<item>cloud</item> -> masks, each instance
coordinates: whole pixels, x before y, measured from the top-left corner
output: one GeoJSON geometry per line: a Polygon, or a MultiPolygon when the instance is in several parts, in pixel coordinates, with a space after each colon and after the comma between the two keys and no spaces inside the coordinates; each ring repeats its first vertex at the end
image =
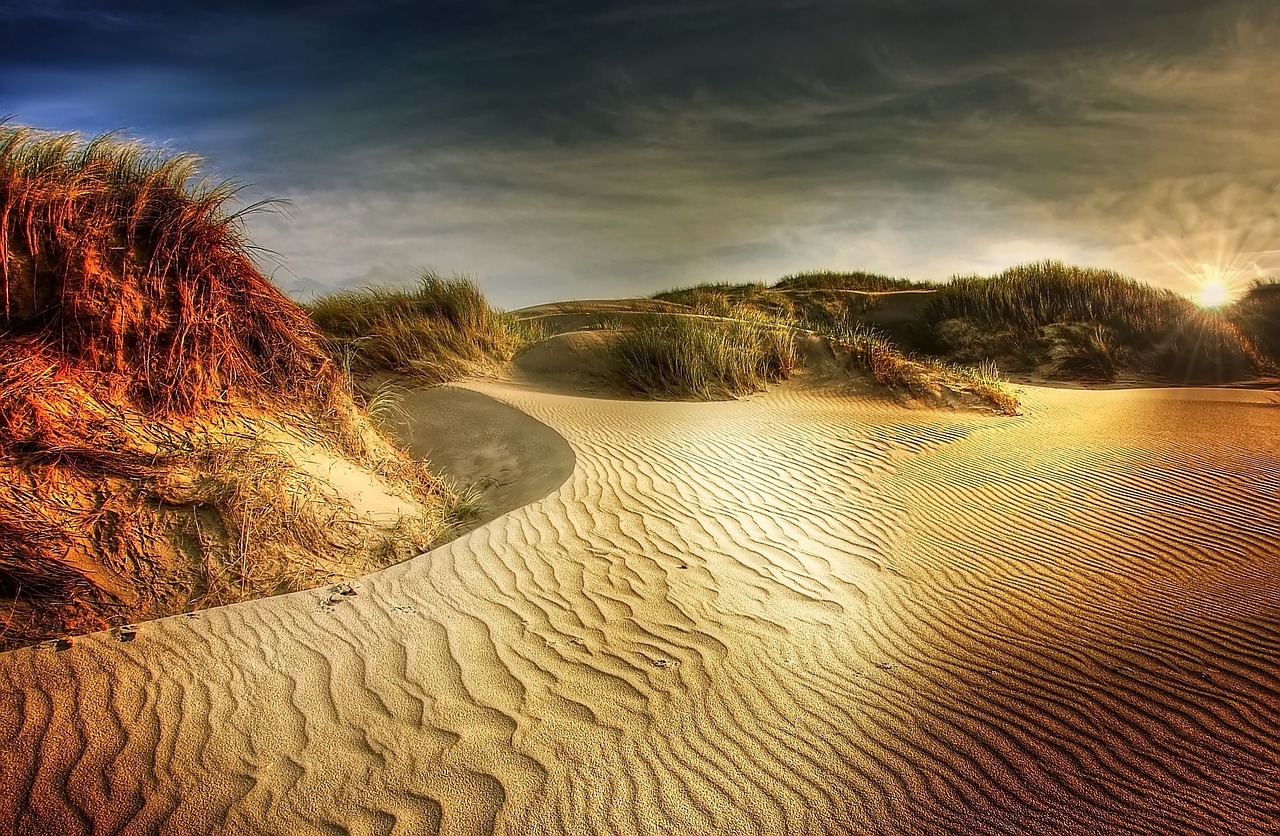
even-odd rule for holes
{"type": "Polygon", "coordinates": [[[6,78],[22,79],[18,110],[69,126],[127,127],[210,155],[217,168],[251,184],[245,199],[275,195],[293,201],[293,221],[263,216],[250,220],[255,241],[285,256],[281,278],[330,286],[369,281],[409,281],[423,267],[477,273],[498,301],[512,306],[564,296],[637,294],[692,281],[765,279],[811,267],[863,268],[936,279],[1051,255],[1120,268],[1177,287],[1189,265],[1234,259],[1245,270],[1275,270],[1275,186],[1280,179],[1268,139],[1280,128],[1273,57],[1280,42],[1277,12],[1264,2],[1192,0],[1014,3],[1010,0],[745,3],[709,0],[691,4],[483,3],[273,5],[270,12],[235,2],[184,16],[158,4],[133,3],[110,51],[86,35],[52,35],[11,55],[6,78]],[[90,44],[77,61],[62,67],[39,57],[60,37],[90,44]]]}

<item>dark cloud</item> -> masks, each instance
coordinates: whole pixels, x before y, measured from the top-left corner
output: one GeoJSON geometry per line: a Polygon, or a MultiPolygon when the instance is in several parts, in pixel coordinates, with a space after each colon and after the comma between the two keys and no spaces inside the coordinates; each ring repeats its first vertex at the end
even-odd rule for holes
{"type": "Polygon", "coordinates": [[[1280,24],[1274,4],[1244,0],[919,0],[645,3],[413,2],[223,3],[187,10],[172,3],[21,2],[0,10],[0,111],[41,126],[95,131],[115,128],[205,154],[218,172],[252,183],[245,197],[282,196],[293,200],[292,219],[259,215],[251,223],[255,240],[285,256],[277,277],[295,287],[409,279],[422,268],[476,272],[500,303],[517,304],[557,297],[645,292],[688,281],[760,279],[818,266],[876,269],[934,279],[1045,256],[1108,264],[1180,288],[1201,264],[1231,264],[1245,272],[1275,269],[1279,167],[1269,140],[1280,128],[1274,67],[1280,24]]]}

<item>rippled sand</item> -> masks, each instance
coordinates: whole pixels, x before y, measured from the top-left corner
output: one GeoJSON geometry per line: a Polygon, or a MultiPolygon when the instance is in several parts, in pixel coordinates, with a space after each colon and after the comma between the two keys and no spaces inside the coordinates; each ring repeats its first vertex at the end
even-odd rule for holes
{"type": "Polygon", "coordinates": [[[914,410],[792,386],[732,404],[656,404],[573,397],[509,382],[468,386],[533,416],[564,436],[575,457],[571,476],[553,494],[504,515],[440,550],[356,582],[354,597],[318,590],[145,624],[128,644],[104,634],[0,656],[0,831],[27,833],[537,834],[1026,833],[1274,834],[1280,817],[1280,414],[1265,393],[1211,390],[1079,391],[1027,390],[1028,415],[1013,419],[914,410]]]}

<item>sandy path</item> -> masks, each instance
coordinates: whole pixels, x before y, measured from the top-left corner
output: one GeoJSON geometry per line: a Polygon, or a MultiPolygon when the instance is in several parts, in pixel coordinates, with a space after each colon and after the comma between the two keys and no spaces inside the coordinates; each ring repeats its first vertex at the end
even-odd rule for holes
{"type": "Polygon", "coordinates": [[[131,644],[94,635],[61,652],[41,647],[0,656],[0,825],[25,833],[899,833],[1268,833],[1280,818],[1280,452],[1280,412],[1263,393],[1186,390],[1119,392],[1028,391],[1028,416],[1012,419],[907,411],[882,403],[784,389],[731,404],[649,404],[569,397],[505,382],[470,385],[559,430],[577,457],[571,477],[552,495],[500,518],[429,555],[358,581],[354,598],[314,591],[145,624],[131,644]]]}

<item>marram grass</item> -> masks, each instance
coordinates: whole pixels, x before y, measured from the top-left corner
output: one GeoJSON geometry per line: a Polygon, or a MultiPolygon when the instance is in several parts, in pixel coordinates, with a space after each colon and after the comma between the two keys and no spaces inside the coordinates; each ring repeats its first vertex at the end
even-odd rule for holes
{"type": "Polygon", "coordinates": [[[990,277],[962,277],[940,286],[924,311],[923,322],[935,337],[933,349],[966,358],[1001,358],[1029,368],[1042,366],[1051,376],[1109,380],[1126,370],[1175,382],[1217,382],[1253,377],[1267,366],[1265,337],[1238,327],[1237,306],[1223,311],[1204,310],[1172,290],[1157,288],[1111,271],[1047,261],[1014,267],[990,277]]]}
{"type": "Polygon", "coordinates": [[[937,405],[947,402],[947,393],[967,393],[1001,415],[1018,415],[1021,403],[993,362],[986,362],[970,365],[952,363],[934,358],[910,356],[901,351],[882,335],[857,323],[850,323],[840,327],[815,329],[833,343],[849,351],[855,363],[873,380],[891,390],[902,392],[927,404],[937,405]]]}
{"type": "Polygon", "coordinates": [[[329,340],[336,354],[356,373],[394,372],[427,383],[440,383],[471,374],[487,372],[513,356],[536,335],[534,327],[492,307],[476,283],[468,277],[445,278],[428,272],[409,288],[374,287],[340,292],[321,298],[305,306],[312,319],[329,340]]]}
{"type": "Polygon", "coordinates": [[[790,277],[820,287],[813,290],[822,297],[781,291],[761,285],[704,285],[657,294],[656,298],[688,305],[689,313],[652,316],[640,326],[623,332],[613,351],[614,365],[624,383],[633,390],[657,397],[718,398],[750,393],[790,376],[801,362],[795,339],[801,333],[824,336],[850,353],[857,366],[875,382],[925,403],[944,404],[947,392],[967,394],[1002,414],[1017,414],[1020,402],[991,362],[968,365],[905,355],[888,338],[858,324],[856,316],[866,309],[861,296],[843,296],[830,285],[841,282],[892,288],[894,282],[913,285],[902,289],[919,289],[911,283],[864,274],[832,273],[790,277]]]}
{"type": "Polygon", "coordinates": [[[762,390],[768,384],[789,378],[799,361],[793,331],[785,324],[760,315],[745,319],[725,319],[709,316],[677,314],[650,314],[640,317],[619,333],[609,349],[616,373],[623,384],[633,391],[652,397],[686,399],[718,399],[738,396],[762,390]]]}
{"type": "Polygon", "coordinates": [[[347,460],[418,510],[402,527],[414,534],[396,549],[424,547],[447,530],[461,497],[379,436],[352,400],[348,382],[309,317],[256,269],[237,213],[227,208],[235,187],[201,180],[196,158],[162,153],[108,135],[90,140],[0,124],[0,598],[7,611],[0,647],[312,585],[337,567],[357,566],[367,545],[351,542],[373,530],[353,522],[353,506],[322,479],[311,478],[295,459],[297,451],[347,460]]]}

